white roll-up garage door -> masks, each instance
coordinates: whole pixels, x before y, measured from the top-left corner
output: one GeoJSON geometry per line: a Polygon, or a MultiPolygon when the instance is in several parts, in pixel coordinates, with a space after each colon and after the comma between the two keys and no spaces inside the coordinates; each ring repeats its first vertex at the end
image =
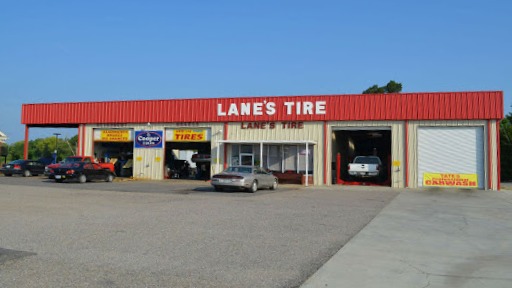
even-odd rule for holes
{"type": "Polygon", "coordinates": [[[466,174],[477,174],[478,184],[479,189],[485,189],[485,175],[484,138],[484,131],[483,127],[418,127],[418,187],[423,187],[423,177],[424,173],[443,173],[466,174]]]}

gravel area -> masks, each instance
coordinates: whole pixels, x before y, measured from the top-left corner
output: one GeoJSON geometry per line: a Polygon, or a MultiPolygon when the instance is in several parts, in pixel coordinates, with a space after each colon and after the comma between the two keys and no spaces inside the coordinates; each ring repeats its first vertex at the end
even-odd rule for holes
{"type": "Polygon", "coordinates": [[[298,287],[379,213],[399,192],[385,187],[306,187],[283,184],[277,191],[263,190],[254,194],[241,192],[214,192],[207,182],[188,181],[120,181],[112,183],[56,183],[40,177],[0,177],[0,287],[298,287]]]}

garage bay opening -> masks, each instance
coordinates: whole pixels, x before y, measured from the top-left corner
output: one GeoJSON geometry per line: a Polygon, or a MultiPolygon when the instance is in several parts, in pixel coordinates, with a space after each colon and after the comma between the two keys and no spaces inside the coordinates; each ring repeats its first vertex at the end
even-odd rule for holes
{"type": "Polygon", "coordinates": [[[168,179],[189,179],[206,180],[210,179],[211,157],[211,130],[207,128],[168,128],[166,131],[166,139],[171,140],[165,143],[165,174],[168,179]]]}
{"type": "Polygon", "coordinates": [[[332,166],[333,184],[352,185],[368,185],[391,186],[391,129],[386,127],[357,127],[355,128],[341,128],[333,129],[332,136],[332,166]]]}
{"type": "Polygon", "coordinates": [[[132,177],[133,173],[133,129],[94,129],[94,157],[96,162],[103,163],[112,163],[114,166],[115,173],[117,177],[132,177]]]}

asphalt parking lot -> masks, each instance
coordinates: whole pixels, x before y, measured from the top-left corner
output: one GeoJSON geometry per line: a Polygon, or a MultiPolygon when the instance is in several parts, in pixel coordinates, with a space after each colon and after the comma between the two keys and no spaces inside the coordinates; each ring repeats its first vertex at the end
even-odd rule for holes
{"type": "Polygon", "coordinates": [[[0,287],[298,287],[375,217],[399,193],[389,188],[363,187],[309,187],[281,185],[277,191],[263,190],[254,194],[241,192],[215,192],[206,181],[117,181],[113,183],[96,182],[83,184],[73,183],[56,183],[41,177],[0,177],[0,287]]]}

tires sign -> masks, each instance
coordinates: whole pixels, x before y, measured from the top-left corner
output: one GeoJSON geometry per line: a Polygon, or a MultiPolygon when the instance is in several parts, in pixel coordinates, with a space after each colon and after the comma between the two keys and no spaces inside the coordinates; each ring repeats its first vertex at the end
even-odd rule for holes
{"type": "Polygon", "coordinates": [[[135,134],[135,148],[162,148],[163,146],[163,131],[151,131],[144,130],[140,131],[136,131],[135,134]]]}

